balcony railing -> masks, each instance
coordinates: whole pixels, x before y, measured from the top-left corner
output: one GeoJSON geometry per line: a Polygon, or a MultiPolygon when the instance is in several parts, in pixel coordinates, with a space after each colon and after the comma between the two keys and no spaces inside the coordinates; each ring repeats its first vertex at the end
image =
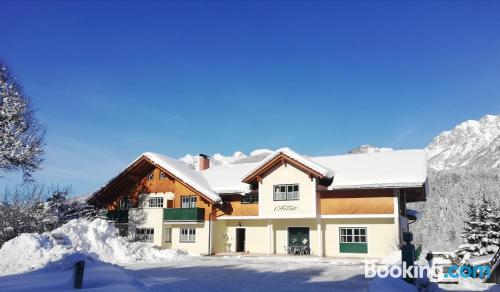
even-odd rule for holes
{"type": "Polygon", "coordinates": [[[108,219],[117,223],[128,223],[128,210],[109,210],[106,215],[108,219]]]}
{"type": "Polygon", "coordinates": [[[165,209],[164,210],[164,221],[204,221],[204,215],[205,209],[201,208],[167,208],[165,209]]]}

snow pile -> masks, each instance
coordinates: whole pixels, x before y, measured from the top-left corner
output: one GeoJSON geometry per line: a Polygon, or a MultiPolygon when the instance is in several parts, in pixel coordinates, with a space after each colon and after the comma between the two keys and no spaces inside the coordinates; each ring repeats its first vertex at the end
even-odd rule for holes
{"type": "Polygon", "coordinates": [[[188,255],[178,250],[161,250],[149,244],[140,242],[130,242],[119,236],[116,227],[102,219],[91,221],[84,219],[77,219],[69,222],[54,231],[41,234],[33,233],[25,233],[5,243],[0,250],[0,276],[19,273],[41,268],[55,262],[63,260],[75,254],[82,254],[91,258],[111,263],[164,262],[181,258],[188,255]]]}
{"type": "Polygon", "coordinates": [[[395,265],[400,265],[402,262],[402,254],[400,250],[393,250],[392,252],[385,257],[379,260],[378,263],[384,265],[390,266],[395,265]]]}

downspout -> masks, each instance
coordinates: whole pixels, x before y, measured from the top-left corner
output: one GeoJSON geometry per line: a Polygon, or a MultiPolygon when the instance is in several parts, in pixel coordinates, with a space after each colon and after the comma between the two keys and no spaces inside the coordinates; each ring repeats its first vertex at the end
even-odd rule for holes
{"type": "MultiPolygon", "coordinates": [[[[212,245],[211,240],[212,240],[211,237],[211,221],[209,217],[209,230],[208,241],[209,239],[208,248],[208,254],[209,256],[213,254],[211,254],[211,248],[212,250],[211,245],[212,245]]],[[[211,211],[210,214],[210,218],[212,214],[212,213],[211,211]]]]}
{"type": "Polygon", "coordinates": [[[208,243],[208,254],[209,256],[212,255],[212,226],[211,222],[213,211],[213,203],[212,205],[211,212],[209,214],[209,226],[208,243]]]}

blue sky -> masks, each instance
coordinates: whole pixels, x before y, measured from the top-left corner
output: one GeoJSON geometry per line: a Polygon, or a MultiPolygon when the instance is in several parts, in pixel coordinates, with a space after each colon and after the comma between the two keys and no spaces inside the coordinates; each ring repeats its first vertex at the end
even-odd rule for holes
{"type": "MultiPolygon", "coordinates": [[[[206,2],[116,1],[0,1],[0,58],[11,67],[38,109],[38,115],[47,127],[47,142],[44,169],[35,174],[38,181],[47,184],[71,185],[75,194],[88,193],[104,183],[142,152],[153,150],[176,158],[188,153],[221,153],[228,156],[238,149],[246,153],[257,148],[277,148],[285,145],[308,155],[340,154],[363,143],[396,148],[423,148],[439,133],[462,121],[500,113],[500,2],[476,1],[407,1],[255,2],[251,1],[206,2]]],[[[0,188],[15,186],[20,180],[20,173],[0,177],[0,188]]]]}

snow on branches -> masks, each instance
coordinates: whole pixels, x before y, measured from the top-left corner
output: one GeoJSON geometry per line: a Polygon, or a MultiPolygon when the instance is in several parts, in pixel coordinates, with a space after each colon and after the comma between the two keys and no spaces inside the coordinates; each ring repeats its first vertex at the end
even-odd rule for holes
{"type": "Polygon", "coordinates": [[[44,137],[44,130],[42,126],[35,117],[34,112],[29,99],[24,95],[21,87],[10,74],[6,66],[0,64],[0,169],[7,171],[21,170],[25,179],[30,179],[32,172],[40,168],[42,160],[44,137]]]}
{"type": "Polygon", "coordinates": [[[472,202],[467,213],[468,218],[465,222],[464,231],[461,236],[465,241],[465,243],[459,246],[458,250],[455,252],[458,258],[461,259],[461,263],[463,263],[469,259],[480,256],[495,253],[500,245],[500,215],[491,202],[484,198],[483,201],[479,206],[472,202]]]}

